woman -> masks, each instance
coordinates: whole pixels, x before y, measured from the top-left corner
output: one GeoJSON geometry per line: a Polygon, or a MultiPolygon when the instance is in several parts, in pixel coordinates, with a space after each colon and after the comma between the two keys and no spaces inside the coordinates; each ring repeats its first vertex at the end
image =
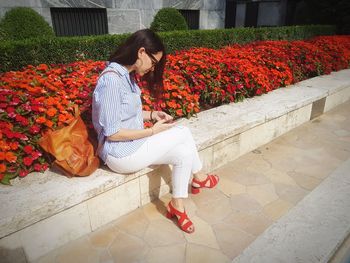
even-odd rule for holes
{"type": "Polygon", "coordinates": [[[218,182],[219,177],[212,175],[206,175],[200,172],[202,165],[193,139],[190,130],[185,127],[175,125],[171,116],[161,111],[142,111],[141,92],[134,79],[134,74],[140,75],[155,92],[160,91],[162,87],[162,80],[166,57],[164,45],[156,34],[147,28],[134,33],[110,56],[109,64],[100,76],[93,94],[92,111],[93,124],[99,136],[99,155],[110,169],[118,173],[133,173],[150,165],[165,164],[173,164],[172,176],[173,196],[167,207],[167,218],[176,216],[180,228],[187,233],[192,233],[195,229],[184,209],[183,199],[188,197],[188,186],[191,175],[193,173],[192,188],[192,193],[198,193],[202,187],[213,188],[218,182]],[[157,121],[152,128],[144,129],[144,121],[157,121]]]}

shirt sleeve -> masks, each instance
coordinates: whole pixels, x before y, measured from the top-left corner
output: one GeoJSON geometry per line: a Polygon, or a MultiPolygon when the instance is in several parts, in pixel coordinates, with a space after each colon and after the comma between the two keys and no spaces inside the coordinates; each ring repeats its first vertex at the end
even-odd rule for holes
{"type": "Polygon", "coordinates": [[[98,112],[98,120],[100,125],[101,125],[104,136],[108,136],[112,135],[116,133],[120,130],[121,122],[121,100],[122,102],[121,93],[121,89],[120,87],[121,83],[119,77],[112,73],[104,75],[100,80],[99,79],[101,87],[96,97],[96,108],[98,112]]]}

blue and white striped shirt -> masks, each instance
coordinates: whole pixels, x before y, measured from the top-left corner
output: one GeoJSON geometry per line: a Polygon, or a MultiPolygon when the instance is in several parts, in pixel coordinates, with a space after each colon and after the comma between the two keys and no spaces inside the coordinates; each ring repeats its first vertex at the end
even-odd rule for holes
{"type": "Polygon", "coordinates": [[[135,82],[131,80],[127,69],[118,63],[112,62],[108,66],[104,71],[115,71],[106,73],[100,77],[93,93],[92,104],[92,121],[95,129],[98,135],[98,140],[100,144],[104,142],[103,146],[100,148],[99,155],[105,163],[108,154],[118,158],[124,157],[133,153],[145,142],[146,138],[126,141],[114,141],[104,140],[105,137],[115,134],[121,129],[144,129],[142,113],[141,90],[135,82]]]}

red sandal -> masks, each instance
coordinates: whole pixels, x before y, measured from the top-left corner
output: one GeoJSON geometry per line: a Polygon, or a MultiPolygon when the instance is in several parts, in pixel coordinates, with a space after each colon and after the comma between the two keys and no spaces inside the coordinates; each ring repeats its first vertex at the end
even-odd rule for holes
{"type": "Polygon", "coordinates": [[[174,217],[175,216],[177,217],[178,215],[177,221],[178,219],[178,226],[185,232],[189,233],[193,233],[194,231],[194,226],[190,231],[189,228],[194,225],[193,224],[192,221],[190,221],[185,211],[183,212],[181,212],[174,208],[170,201],[168,205],[168,209],[166,217],[170,219],[174,217]],[[185,220],[189,220],[184,224],[183,224],[185,220]]]}
{"type": "Polygon", "coordinates": [[[203,181],[199,181],[198,179],[194,178],[193,178],[191,186],[191,193],[193,194],[197,194],[200,192],[200,188],[211,188],[215,187],[218,183],[219,181],[219,177],[216,175],[208,174],[206,179],[203,181]],[[206,185],[209,180],[209,186],[206,186],[206,185]],[[193,183],[194,183],[200,186],[194,186],[193,183]]]}

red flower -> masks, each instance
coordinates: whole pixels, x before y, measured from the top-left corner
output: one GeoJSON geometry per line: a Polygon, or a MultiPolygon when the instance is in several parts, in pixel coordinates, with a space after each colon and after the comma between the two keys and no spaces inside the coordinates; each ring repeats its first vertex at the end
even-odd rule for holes
{"type": "Polygon", "coordinates": [[[40,170],[41,172],[42,168],[41,164],[35,163],[34,166],[34,170],[39,172],[40,170]]]}
{"type": "Polygon", "coordinates": [[[40,127],[36,125],[34,125],[29,128],[29,132],[32,134],[36,134],[39,133],[40,129],[40,127]]]}
{"type": "Polygon", "coordinates": [[[31,166],[31,165],[33,161],[34,160],[30,157],[24,157],[23,159],[23,163],[27,166],[31,166]]]}
{"type": "Polygon", "coordinates": [[[6,111],[8,114],[15,113],[15,108],[13,107],[8,107],[7,106],[6,111]]]}
{"type": "Polygon", "coordinates": [[[19,176],[22,177],[24,177],[30,172],[26,170],[22,170],[19,172],[19,176]]]}
{"type": "Polygon", "coordinates": [[[42,171],[43,171],[47,170],[49,166],[47,165],[49,164],[46,163],[42,164],[42,171]]]}
{"type": "Polygon", "coordinates": [[[30,145],[25,145],[27,146],[23,147],[24,152],[28,154],[32,153],[33,151],[33,147],[30,145]]]}
{"type": "Polygon", "coordinates": [[[33,159],[34,160],[38,159],[41,155],[42,157],[42,154],[38,151],[33,151],[31,155],[31,156],[33,159]]]}
{"type": "Polygon", "coordinates": [[[21,100],[17,97],[16,97],[12,98],[12,99],[9,103],[9,105],[18,105],[20,101],[21,100]]]}
{"type": "Polygon", "coordinates": [[[6,165],[2,163],[0,163],[0,173],[2,173],[6,171],[6,165]]]}

